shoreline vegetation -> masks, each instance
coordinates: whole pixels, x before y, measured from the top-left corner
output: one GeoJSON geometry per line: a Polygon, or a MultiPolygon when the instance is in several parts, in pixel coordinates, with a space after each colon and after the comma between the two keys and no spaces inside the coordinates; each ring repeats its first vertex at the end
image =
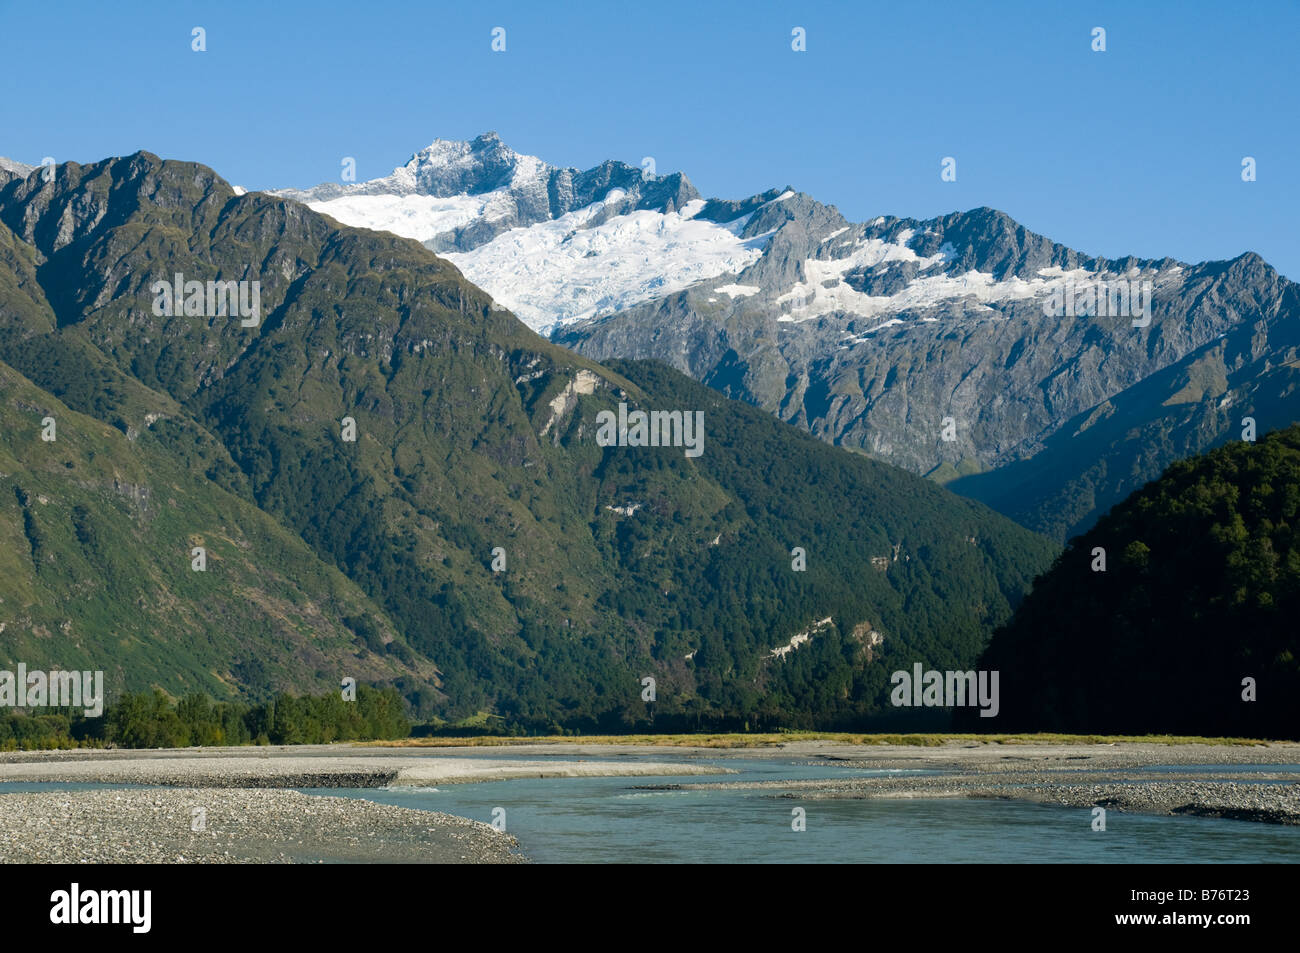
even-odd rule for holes
{"type": "Polygon", "coordinates": [[[378,688],[363,684],[355,686],[355,698],[345,701],[339,692],[305,697],[283,693],[257,705],[234,701],[215,701],[197,692],[175,701],[160,690],[124,694],[98,717],[89,717],[75,707],[40,711],[0,710],[0,752],[19,751],[128,748],[137,749],[326,744],[345,742],[414,748],[503,747],[538,744],[636,745],[722,749],[768,747],[803,741],[821,741],[850,745],[898,745],[930,747],[959,742],[1007,745],[1042,743],[1075,744],[1123,744],[1137,742],[1170,745],[1197,744],[1245,746],[1275,744],[1283,739],[1150,734],[1071,734],[1055,732],[855,732],[791,729],[757,732],[716,731],[608,734],[584,734],[572,729],[531,734],[502,731],[485,712],[457,724],[412,724],[400,694],[392,687],[378,688]]]}
{"type": "Polygon", "coordinates": [[[345,701],[339,692],[313,696],[277,695],[268,701],[251,705],[236,701],[215,701],[198,692],[174,701],[157,688],[151,692],[125,693],[98,717],[89,717],[76,708],[47,709],[39,712],[0,711],[0,751],[122,747],[137,749],[212,747],[233,745],[320,744],[342,741],[397,739],[409,736],[413,727],[404,712],[404,700],[393,686],[380,689],[363,684],[355,686],[355,699],[345,701]]]}

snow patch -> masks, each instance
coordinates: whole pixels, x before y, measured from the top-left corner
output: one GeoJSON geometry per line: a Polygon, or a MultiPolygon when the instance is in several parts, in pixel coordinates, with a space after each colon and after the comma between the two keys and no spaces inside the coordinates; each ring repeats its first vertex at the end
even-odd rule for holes
{"type": "Polygon", "coordinates": [[[726,294],[731,297],[743,297],[753,295],[759,293],[761,289],[757,286],[734,284],[716,287],[715,291],[726,294]]]}
{"type": "Polygon", "coordinates": [[[1029,299],[1048,294],[1055,285],[1094,278],[1094,273],[1082,268],[1065,271],[1056,266],[1039,270],[1038,277],[1028,280],[1014,277],[998,282],[992,274],[972,270],[962,274],[942,274],[917,277],[894,295],[874,296],[857,291],[843,281],[846,275],[892,261],[913,262],[923,271],[951,262],[957,256],[953,246],[946,242],[934,256],[920,256],[905,243],[914,235],[913,230],[903,230],[892,243],[871,237],[857,242],[848,256],[830,260],[808,259],[803,262],[804,279],[776,300],[791,305],[791,310],[777,319],[782,322],[797,323],[836,313],[872,318],[907,309],[922,309],[966,298],[989,310],[988,303],[1029,299]]]}

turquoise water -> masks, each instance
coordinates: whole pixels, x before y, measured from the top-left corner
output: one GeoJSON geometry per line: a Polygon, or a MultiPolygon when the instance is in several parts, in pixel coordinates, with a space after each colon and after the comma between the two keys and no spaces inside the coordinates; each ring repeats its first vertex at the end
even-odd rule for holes
{"type": "MultiPolygon", "coordinates": [[[[392,805],[450,813],[492,823],[495,808],[505,808],[506,829],[519,840],[521,853],[538,863],[966,863],[1217,863],[1300,862],[1300,827],[1189,817],[1164,817],[1108,812],[1106,832],[1093,832],[1091,808],[1065,808],[1006,801],[950,799],[823,800],[775,797],[782,790],[644,790],[648,786],[678,783],[922,775],[942,772],[865,770],[776,759],[707,759],[679,756],[683,762],[715,764],[738,773],[713,776],[524,779],[451,785],[440,788],[307,789],[307,793],[361,798],[392,805]],[[806,830],[792,830],[792,808],[806,811],[806,830]]],[[[95,783],[4,783],[0,794],[135,787],[131,785],[95,783]]],[[[1251,766],[1145,768],[1135,776],[1150,771],[1210,777],[1224,771],[1251,771],[1251,766]]],[[[1266,766],[1258,770],[1294,774],[1298,766],[1266,766]]],[[[655,753],[653,761],[676,760],[672,754],[655,753]]],[[[493,751],[491,760],[511,760],[511,755],[493,751]]]]}
{"type": "Polygon", "coordinates": [[[741,770],[740,774],[716,777],[526,779],[453,785],[441,788],[313,789],[310,793],[357,797],[393,805],[451,813],[492,823],[495,808],[504,808],[506,828],[529,859],[542,863],[875,863],[1020,863],[1243,863],[1300,861],[1300,827],[1188,817],[1161,817],[1109,812],[1106,832],[1093,832],[1091,809],[1063,808],[1014,802],[963,799],[827,800],[772,798],[773,791],[719,790],[638,790],[636,786],[707,781],[757,780],[935,773],[865,771],[787,762],[726,760],[712,763],[741,770]],[[806,831],[792,830],[792,808],[806,811],[806,831]]]}

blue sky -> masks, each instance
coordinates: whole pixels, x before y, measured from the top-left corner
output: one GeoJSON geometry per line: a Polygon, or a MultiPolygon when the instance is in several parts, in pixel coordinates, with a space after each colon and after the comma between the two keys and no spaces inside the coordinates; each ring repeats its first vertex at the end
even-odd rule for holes
{"type": "Polygon", "coordinates": [[[383,175],[435,138],[469,138],[491,128],[519,151],[583,169],[609,157],[636,164],[653,155],[659,173],[682,169],[706,196],[739,197],[788,183],[859,221],[884,213],[922,217],[989,204],[1031,228],[1092,255],[1216,259],[1256,250],[1289,277],[1300,280],[1300,95],[1294,46],[1300,31],[1300,2],[1210,3],[815,2],[511,3],[17,3],[0,0],[0,61],[5,65],[0,110],[0,154],[34,163],[45,156],[86,162],[145,149],[166,157],[200,161],[245,187],[306,186],[338,178],[342,156],[356,157],[359,180],[383,175]],[[957,182],[940,182],[940,160],[957,158],[957,182]],[[1257,182],[1241,182],[1242,156],[1257,159],[1257,182]],[[194,26],[207,30],[207,53],[190,50],[194,26]],[[1106,28],[1107,52],[1091,51],[1091,30],[1106,28]],[[807,52],[791,51],[791,29],[806,29],[807,52]],[[506,28],[506,52],[491,52],[491,30],[506,28]]]}

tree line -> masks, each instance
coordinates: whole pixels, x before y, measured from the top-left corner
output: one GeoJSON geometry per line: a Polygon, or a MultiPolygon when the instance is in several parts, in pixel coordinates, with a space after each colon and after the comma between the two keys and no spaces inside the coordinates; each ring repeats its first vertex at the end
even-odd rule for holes
{"type": "Polygon", "coordinates": [[[81,709],[50,709],[39,713],[8,710],[0,714],[0,750],[24,750],[84,747],[154,748],[258,744],[319,744],[337,741],[382,740],[408,737],[412,729],[400,694],[391,686],[380,689],[360,684],[354,701],[345,701],[338,692],[315,696],[280,694],[263,703],[249,705],[238,701],[215,701],[198,692],[173,700],[159,690],[124,694],[114,703],[107,705],[101,717],[86,717],[81,709]]]}

